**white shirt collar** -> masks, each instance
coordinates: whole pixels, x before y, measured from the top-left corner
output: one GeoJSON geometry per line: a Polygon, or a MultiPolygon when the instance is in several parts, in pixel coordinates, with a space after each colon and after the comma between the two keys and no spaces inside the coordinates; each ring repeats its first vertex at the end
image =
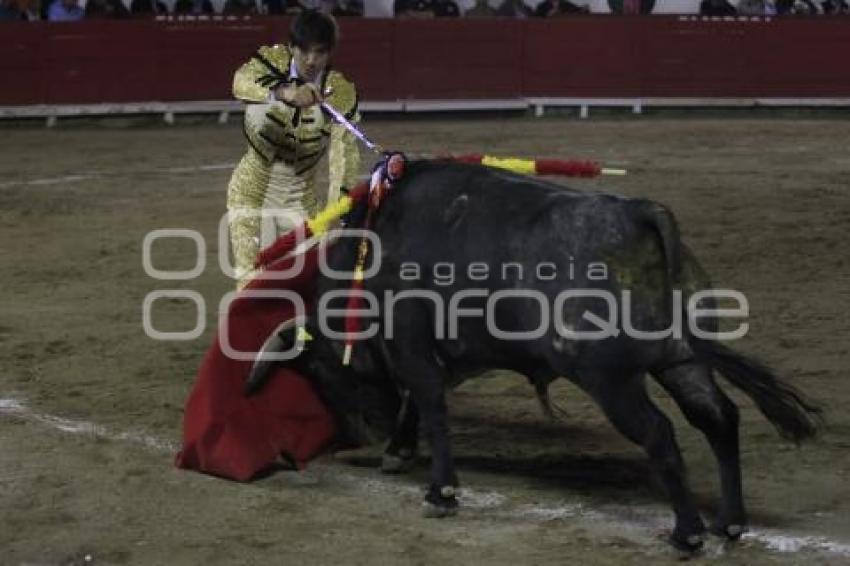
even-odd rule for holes
{"type": "MultiPolygon", "coordinates": [[[[297,70],[296,62],[294,58],[291,61],[289,77],[291,79],[295,79],[299,77],[297,70]]],[[[323,70],[314,81],[308,81],[317,85],[321,85],[323,81],[325,71],[323,70]]]]}

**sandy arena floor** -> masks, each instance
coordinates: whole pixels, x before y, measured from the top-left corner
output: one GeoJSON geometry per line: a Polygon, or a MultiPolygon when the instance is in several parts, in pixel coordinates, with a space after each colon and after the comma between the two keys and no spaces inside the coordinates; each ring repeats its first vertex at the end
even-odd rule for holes
{"type": "MultiPolygon", "coordinates": [[[[180,432],[182,406],[212,332],[220,298],[233,285],[219,270],[217,234],[230,169],[245,148],[238,124],[119,128],[70,124],[54,130],[6,128],[0,137],[0,287],[0,564],[642,564],[675,561],[662,538],[671,521],[666,500],[650,477],[643,453],[619,436],[584,394],[567,384],[556,386],[555,399],[569,416],[550,424],[539,413],[531,391],[520,378],[505,374],[463,385],[451,397],[455,451],[465,492],[460,516],[440,521],[421,518],[418,507],[426,470],[392,479],[378,474],[376,449],[322,458],[304,474],[280,473],[247,486],[173,469],[171,461],[180,432]],[[205,335],[188,342],[158,342],[146,337],[141,323],[144,295],[159,288],[200,291],[207,304],[205,335]],[[144,235],[157,228],[191,228],[205,235],[207,268],[191,282],[154,281],[141,268],[144,235]]],[[[485,151],[501,155],[585,157],[628,168],[629,176],[571,183],[577,186],[655,198],[675,210],[685,238],[719,286],[744,291],[751,305],[750,333],[737,347],[764,358],[826,407],[828,423],[820,439],[799,448],[781,441],[749,401],[735,395],[742,409],[742,454],[752,532],[732,549],[711,541],[702,561],[727,564],[850,564],[850,386],[847,382],[850,288],[847,241],[850,230],[850,120],[657,119],[595,120],[505,118],[468,120],[367,120],[369,134],[384,144],[416,153],[485,151]]],[[[654,392],[677,425],[693,487],[708,515],[716,500],[716,472],[707,444],[659,391],[654,392]]],[[[196,316],[192,303],[165,300],[156,304],[153,323],[161,330],[187,330],[196,316]]],[[[156,267],[189,270],[195,258],[192,242],[172,240],[154,246],[156,267]]]]}

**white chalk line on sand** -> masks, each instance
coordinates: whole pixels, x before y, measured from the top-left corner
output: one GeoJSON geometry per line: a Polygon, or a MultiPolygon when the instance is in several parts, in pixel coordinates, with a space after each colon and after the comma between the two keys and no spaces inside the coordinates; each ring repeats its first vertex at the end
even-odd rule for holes
{"type": "Polygon", "coordinates": [[[67,433],[84,435],[102,439],[139,444],[151,449],[163,451],[177,451],[177,445],[171,442],[163,440],[147,434],[132,432],[122,432],[116,433],[109,431],[106,427],[85,421],[68,419],[30,410],[25,403],[16,399],[0,399],[0,415],[9,415],[45,425],[51,428],[67,433]]]}
{"type": "MultiPolygon", "coordinates": [[[[463,510],[494,512],[503,517],[522,520],[551,521],[578,519],[613,526],[618,530],[647,533],[646,540],[651,540],[651,533],[671,528],[669,514],[648,508],[612,506],[593,508],[581,503],[533,504],[510,505],[510,498],[494,490],[484,490],[464,487],[459,496],[463,510]]],[[[65,433],[136,444],[158,451],[172,453],[178,450],[177,444],[148,434],[130,431],[116,432],[91,422],[64,418],[31,410],[23,401],[13,398],[0,398],[0,416],[7,415],[38,423],[65,433]]],[[[793,535],[773,529],[750,527],[743,538],[760,544],[769,550],[784,553],[811,551],[850,558],[850,544],[831,540],[822,536],[793,535]]],[[[318,463],[312,466],[320,475],[329,477],[371,494],[386,493],[398,496],[421,496],[422,488],[399,480],[360,476],[328,464],[318,463]]]]}
{"type": "Polygon", "coordinates": [[[236,166],[235,162],[205,164],[194,166],[159,168],[143,170],[109,171],[74,174],[61,176],[30,179],[21,179],[0,183],[0,188],[6,188],[18,186],[46,186],[70,184],[104,178],[125,175],[152,174],[189,174],[199,172],[226,170],[232,169],[236,166]]]}
{"type": "MultiPolygon", "coordinates": [[[[462,487],[459,498],[463,510],[484,510],[511,519],[542,521],[579,520],[591,522],[601,525],[613,526],[614,530],[639,534],[630,540],[644,540],[648,543],[654,541],[654,534],[672,529],[672,518],[668,511],[645,508],[617,506],[613,505],[596,508],[580,503],[560,502],[556,504],[546,503],[525,504],[509,507],[510,501],[508,497],[496,491],[475,489],[462,487]]],[[[834,541],[822,536],[791,535],[772,529],[750,526],[742,539],[760,544],[769,550],[784,553],[796,553],[802,551],[812,551],[850,558],[850,544],[834,541]]],[[[373,478],[364,478],[354,474],[323,466],[323,473],[332,474],[347,484],[373,493],[390,493],[400,496],[421,496],[423,491],[420,487],[388,480],[373,478]]]]}

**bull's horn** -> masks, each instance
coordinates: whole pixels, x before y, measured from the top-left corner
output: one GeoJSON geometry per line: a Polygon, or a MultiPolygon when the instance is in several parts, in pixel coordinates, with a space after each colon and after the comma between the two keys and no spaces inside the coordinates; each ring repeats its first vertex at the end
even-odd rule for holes
{"type": "Polygon", "coordinates": [[[274,365],[278,361],[276,354],[291,349],[297,340],[295,329],[304,323],[304,318],[294,318],[283,322],[274,330],[266,340],[257,355],[244,386],[244,393],[249,396],[259,391],[267,381],[274,365]]]}

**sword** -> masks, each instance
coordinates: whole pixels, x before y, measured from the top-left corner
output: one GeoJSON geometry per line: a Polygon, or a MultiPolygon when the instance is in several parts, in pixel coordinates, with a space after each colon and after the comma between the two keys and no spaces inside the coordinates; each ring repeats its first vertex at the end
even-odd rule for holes
{"type": "MultiPolygon", "coordinates": [[[[356,126],[341,113],[334,108],[328,103],[324,101],[320,103],[321,108],[331,115],[334,121],[343,126],[366,146],[370,150],[382,156],[385,152],[383,147],[373,142],[356,126]]],[[[600,167],[597,174],[622,176],[627,174],[626,169],[608,168],[600,167]]]]}
{"type": "Polygon", "coordinates": [[[385,149],[381,146],[369,140],[364,133],[342,114],[326,102],[321,102],[320,105],[323,110],[330,114],[334,121],[343,126],[366,146],[370,150],[378,154],[383,154],[385,149]]]}

